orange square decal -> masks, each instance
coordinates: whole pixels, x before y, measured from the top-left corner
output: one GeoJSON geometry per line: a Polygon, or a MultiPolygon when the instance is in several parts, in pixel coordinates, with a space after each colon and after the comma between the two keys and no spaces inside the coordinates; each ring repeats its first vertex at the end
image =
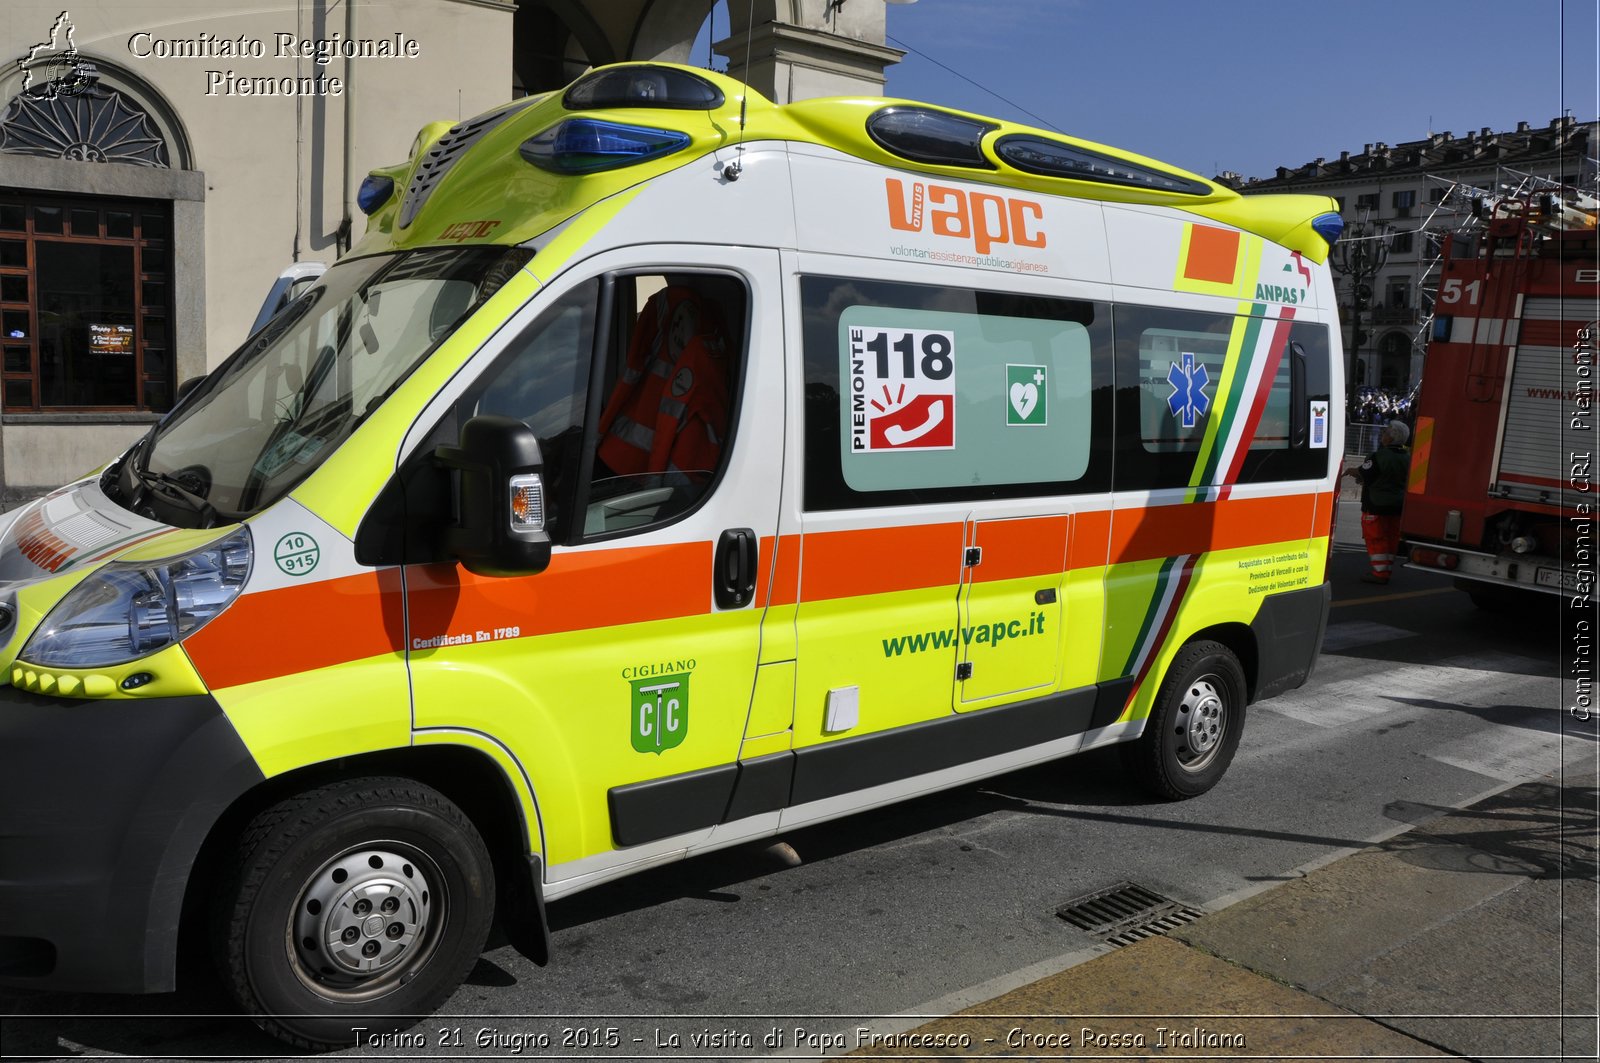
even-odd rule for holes
{"type": "Polygon", "coordinates": [[[1185,279],[1231,285],[1235,280],[1240,238],[1240,232],[1193,224],[1190,234],[1188,253],[1183,272],[1185,279]]]}

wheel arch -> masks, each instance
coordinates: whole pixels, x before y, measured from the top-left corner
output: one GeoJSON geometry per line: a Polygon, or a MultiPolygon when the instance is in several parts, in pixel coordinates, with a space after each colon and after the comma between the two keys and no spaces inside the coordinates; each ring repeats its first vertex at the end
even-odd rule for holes
{"type": "Polygon", "coordinates": [[[1201,641],[1214,641],[1226,647],[1238,660],[1246,681],[1246,703],[1252,703],[1256,700],[1259,676],[1260,654],[1256,636],[1250,626],[1237,622],[1228,622],[1215,625],[1192,632],[1174,651],[1174,657],[1186,646],[1201,641]]]}
{"type": "Polygon", "coordinates": [[[212,825],[191,868],[185,891],[179,945],[181,966],[194,966],[207,948],[207,909],[213,889],[244,826],[260,812],[288,796],[335,781],[371,776],[395,776],[411,779],[435,789],[459,807],[484,839],[502,889],[497,891],[497,918],[518,950],[540,965],[548,962],[548,935],[542,899],[542,833],[535,802],[525,803],[518,791],[529,785],[509,777],[506,767],[478,743],[442,741],[443,735],[433,735],[431,741],[412,746],[336,758],[273,776],[239,796],[212,825]]]}

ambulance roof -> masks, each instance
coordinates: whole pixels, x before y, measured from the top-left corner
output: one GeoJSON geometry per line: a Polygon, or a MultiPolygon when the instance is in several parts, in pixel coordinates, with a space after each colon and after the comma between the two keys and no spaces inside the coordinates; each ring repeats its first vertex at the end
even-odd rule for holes
{"type": "Polygon", "coordinates": [[[360,196],[371,217],[356,254],[430,245],[470,243],[516,244],[537,237],[606,197],[718,150],[732,163],[738,145],[780,142],[816,144],[892,169],[1060,196],[1169,207],[1268,238],[1321,263],[1338,231],[1337,206],[1328,196],[1244,195],[1158,160],[1093,142],[943,107],[878,97],[810,99],[780,106],[724,74],[671,64],[635,63],[595,68],[561,91],[520,100],[451,126],[439,121],[423,128],[406,163],[373,171],[360,196]]]}

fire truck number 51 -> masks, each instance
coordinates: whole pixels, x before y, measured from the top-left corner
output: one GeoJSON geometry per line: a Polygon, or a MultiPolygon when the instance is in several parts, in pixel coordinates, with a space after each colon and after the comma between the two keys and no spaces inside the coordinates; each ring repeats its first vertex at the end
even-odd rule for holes
{"type": "Polygon", "coordinates": [[[1448,278],[1442,283],[1441,294],[1441,303],[1447,305],[1462,303],[1469,305],[1477,305],[1482,285],[1482,280],[1475,280],[1464,284],[1460,278],[1448,278]]]}

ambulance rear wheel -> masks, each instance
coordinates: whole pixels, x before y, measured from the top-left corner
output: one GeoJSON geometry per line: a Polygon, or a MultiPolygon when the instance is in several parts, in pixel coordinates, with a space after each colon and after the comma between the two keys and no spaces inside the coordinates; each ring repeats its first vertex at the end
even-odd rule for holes
{"type": "Polygon", "coordinates": [[[254,817],[241,836],[237,862],[217,899],[212,929],[219,964],[240,1004],[265,1031],[292,1044],[314,1050],[353,1047],[359,1039],[407,1028],[436,1010],[458,986],[483,950],[494,906],[494,872],[484,841],[464,813],[440,793],[414,781],[398,778],[369,778],[338,783],[289,797],[254,817]]]}
{"type": "Polygon", "coordinates": [[[1175,657],[1163,681],[1142,738],[1123,748],[1126,762],[1141,785],[1158,796],[1169,799],[1193,798],[1209,790],[1222,778],[1235,754],[1244,725],[1247,689],[1242,668],[1233,653],[1219,642],[1203,641],[1187,644],[1175,657]]]}

